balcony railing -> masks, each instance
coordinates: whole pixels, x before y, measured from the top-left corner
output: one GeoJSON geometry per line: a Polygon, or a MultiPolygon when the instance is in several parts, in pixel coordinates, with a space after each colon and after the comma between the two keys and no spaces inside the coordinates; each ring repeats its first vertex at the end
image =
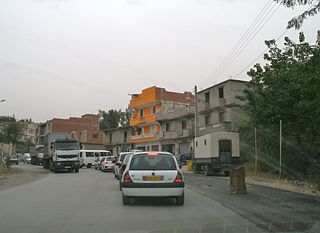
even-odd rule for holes
{"type": "Polygon", "coordinates": [[[130,140],[144,139],[148,139],[156,136],[154,135],[156,134],[144,134],[142,135],[136,135],[130,136],[130,140]]]}
{"type": "Polygon", "coordinates": [[[173,139],[185,137],[190,137],[194,136],[194,131],[191,129],[179,129],[181,130],[165,132],[163,131],[159,133],[158,138],[161,139],[173,139]]]}

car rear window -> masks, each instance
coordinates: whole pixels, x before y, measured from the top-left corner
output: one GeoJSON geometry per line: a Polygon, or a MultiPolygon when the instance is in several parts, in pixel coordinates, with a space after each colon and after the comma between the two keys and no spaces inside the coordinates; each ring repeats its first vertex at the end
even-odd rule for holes
{"type": "Polygon", "coordinates": [[[130,163],[130,170],[176,170],[177,168],[174,159],[172,155],[164,154],[160,154],[149,156],[151,155],[145,154],[136,154],[138,155],[133,155],[133,156],[130,163]]]}

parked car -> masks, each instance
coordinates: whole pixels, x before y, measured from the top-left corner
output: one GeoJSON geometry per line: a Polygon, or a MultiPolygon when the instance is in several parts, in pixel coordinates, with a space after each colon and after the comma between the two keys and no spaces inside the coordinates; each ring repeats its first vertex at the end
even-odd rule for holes
{"type": "Polygon", "coordinates": [[[192,158],[192,157],[191,153],[183,153],[176,155],[176,158],[179,164],[184,165],[188,164],[187,163],[187,160],[191,160],[192,158]]]}
{"type": "Polygon", "coordinates": [[[113,168],[114,172],[115,178],[119,179],[120,177],[120,169],[123,162],[126,156],[130,154],[133,154],[133,152],[121,152],[119,155],[117,160],[115,164],[114,162],[114,170],[113,168]]]}
{"type": "Polygon", "coordinates": [[[94,162],[94,166],[96,170],[100,170],[101,168],[101,164],[102,160],[107,156],[99,156],[101,157],[97,157],[94,162]]]}
{"type": "Polygon", "coordinates": [[[114,162],[115,163],[117,158],[114,156],[108,156],[104,158],[101,162],[101,171],[105,172],[108,171],[113,171],[114,162]]]}
{"type": "Polygon", "coordinates": [[[127,164],[121,179],[122,199],[123,205],[129,205],[131,197],[175,197],[177,205],[184,205],[184,187],[185,185],[183,176],[175,157],[171,153],[163,152],[140,152],[129,156],[129,160],[127,164]]]}
{"type": "Polygon", "coordinates": [[[9,162],[10,164],[14,164],[18,165],[19,161],[17,156],[16,155],[13,155],[9,156],[8,160],[9,158],[9,162]]]}
{"type": "Polygon", "coordinates": [[[85,167],[90,168],[95,165],[95,161],[98,157],[107,156],[111,156],[111,152],[106,150],[80,150],[80,168],[85,167]]]}
{"type": "Polygon", "coordinates": [[[24,157],[24,163],[31,164],[31,157],[30,153],[25,153],[23,157],[24,157]]]}
{"type": "Polygon", "coordinates": [[[129,161],[129,160],[134,153],[129,153],[131,154],[127,154],[124,159],[122,163],[119,168],[119,175],[118,173],[119,181],[119,188],[121,191],[121,179],[125,169],[126,169],[127,165],[129,161]]]}

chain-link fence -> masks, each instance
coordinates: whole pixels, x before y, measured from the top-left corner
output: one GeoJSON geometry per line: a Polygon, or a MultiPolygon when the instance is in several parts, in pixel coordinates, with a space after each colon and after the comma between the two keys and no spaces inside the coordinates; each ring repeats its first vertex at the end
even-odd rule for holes
{"type": "Polygon", "coordinates": [[[240,129],[240,143],[241,155],[244,161],[251,165],[250,169],[253,174],[261,172],[284,178],[301,181],[307,181],[316,184],[320,189],[320,150],[316,143],[311,142],[304,138],[300,138],[299,135],[290,135],[284,129],[280,135],[280,129],[279,125],[274,125],[269,128],[249,127],[244,127],[240,129]]]}

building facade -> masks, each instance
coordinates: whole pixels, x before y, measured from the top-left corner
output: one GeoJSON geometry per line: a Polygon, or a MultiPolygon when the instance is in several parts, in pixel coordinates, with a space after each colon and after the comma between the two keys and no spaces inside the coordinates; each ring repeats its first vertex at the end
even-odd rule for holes
{"type": "Polygon", "coordinates": [[[121,152],[126,152],[130,150],[131,149],[131,145],[129,141],[130,132],[130,128],[128,127],[118,127],[118,128],[102,130],[105,134],[105,143],[107,150],[111,151],[114,156],[119,156],[117,155],[121,152]]]}
{"type": "Polygon", "coordinates": [[[157,119],[157,114],[165,115],[169,111],[175,109],[180,109],[188,107],[194,103],[194,97],[191,92],[186,92],[182,93],[172,92],[166,91],[166,89],[154,86],[145,89],[139,94],[133,94],[130,102],[129,109],[131,109],[133,113],[132,119],[130,121],[131,131],[131,135],[129,141],[133,146],[136,149],[147,151],[157,151],[161,150],[161,143],[158,139],[158,135],[161,130],[161,126],[157,119]]]}
{"type": "Polygon", "coordinates": [[[87,114],[80,117],[71,117],[68,119],[64,119],[54,118],[50,120],[45,123],[40,123],[37,132],[37,145],[45,145],[48,140],[48,134],[53,133],[63,133],[69,137],[79,140],[82,143],[83,149],[100,149],[105,148],[104,146],[105,136],[103,132],[99,130],[99,116],[92,114],[87,114]]]}
{"type": "Polygon", "coordinates": [[[193,106],[191,107],[174,110],[165,114],[158,113],[157,118],[161,129],[158,135],[158,138],[161,144],[161,150],[169,152],[173,154],[179,154],[192,153],[194,148],[193,142],[194,136],[194,112],[195,110],[193,106]]]}
{"type": "Polygon", "coordinates": [[[246,118],[245,113],[238,107],[235,105],[243,105],[243,102],[236,98],[242,95],[247,83],[246,81],[236,80],[229,79],[225,81],[200,91],[197,94],[197,136],[201,136],[215,132],[231,132],[236,131],[238,127],[240,122],[246,118]]]}

